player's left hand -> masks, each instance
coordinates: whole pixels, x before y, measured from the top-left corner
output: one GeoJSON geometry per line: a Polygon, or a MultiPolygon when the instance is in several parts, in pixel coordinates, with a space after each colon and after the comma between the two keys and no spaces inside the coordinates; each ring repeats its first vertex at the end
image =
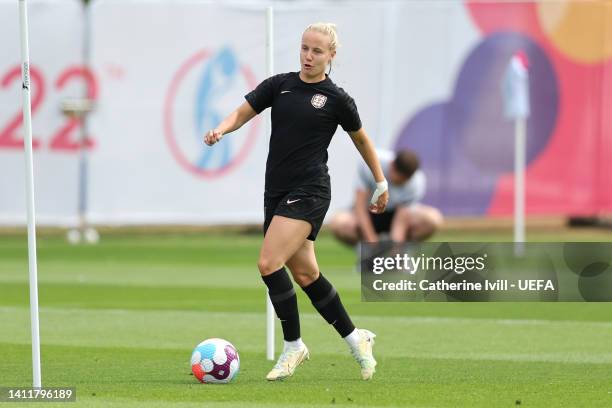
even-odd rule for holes
{"type": "Polygon", "coordinates": [[[372,213],[379,214],[383,213],[385,209],[388,202],[389,196],[388,190],[387,190],[379,196],[375,204],[370,204],[369,209],[372,213]]]}

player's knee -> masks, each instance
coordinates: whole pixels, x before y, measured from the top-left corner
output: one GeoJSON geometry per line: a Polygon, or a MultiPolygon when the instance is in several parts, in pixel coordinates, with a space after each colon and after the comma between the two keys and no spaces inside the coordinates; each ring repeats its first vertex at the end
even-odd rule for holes
{"type": "Polygon", "coordinates": [[[393,221],[395,222],[399,221],[403,223],[409,223],[414,218],[413,213],[413,212],[410,207],[405,207],[403,206],[396,209],[393,221]]]}
{"type": "Polygon", "coordinates": [[[444,218],[441,212],[436,208],[432,207],[428,209],[428,223],[429,223],[432,230],[435,231],[441,228],[444,222],[444,218]]]}
{"type": "Polygon", "coordinates": [[[442,214],[438,209],[431,207],[421,209],[411,224],[411,240],[422,241],[427,239],[430,237],[440,229],[444,220],[442,214]]]}
{"type": "Polygon", "coordinates": [[[337,213],[331,218],[330,223],[330,228],[333,233],[337,235],[342,233],[342,231],[346,229],[347,218],[345,213],[337,213]]]}
{"type": "Polygon", "coordinates": [[[330,228],[332,232],[337,238],[342,239],[350,239],[356,236],[356,223],[354,219],[353,215],[347,212],[342,212],[334,215],[330,222],[330,228]]]}
{"type": "Polygon", "coordinates": [[[264,276],[268,275],[280,269],[283,265],[282,261],[273,257],[265,256],[260,256],[257,265],[261,275],[264,276]]]}
{"type": "Polygon", "coordinates": [[[300,270],[296,273],[291,272],[295,281],[300,287],[304,287],[309,285],[317,279],[318,275],[318,271],[313,272],[305,269],[304,270],[300,270]]]}
{"type": "Polygon", "coordinates": [[[296,262],[290,259],[286,264],[289,269],[294,280],[300,287],[306,286],[313,282],[318,276],[318,265],[316,264],[300,262],[296,262]]]}

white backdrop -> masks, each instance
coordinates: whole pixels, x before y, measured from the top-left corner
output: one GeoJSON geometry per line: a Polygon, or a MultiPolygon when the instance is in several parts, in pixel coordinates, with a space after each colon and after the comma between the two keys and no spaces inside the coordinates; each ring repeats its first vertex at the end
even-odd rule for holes
{"type": "MultiPolygon", "coordinates": [[[[33,110],[32,114],[33,136],[40,144],[34,151],[35,199],[38,221],[43,224],[58,224],[74,222],[76,218],[77,204],[77,160],[73,150],[67,150],[66,143],[61,143],[62,135],[61,129],[67,124],[60,111],[61,99],[77,96],[82,93],[83,81],[74,75],[61,87],[57,82],[63,76],[67,75],[81,62],[82,36],[82,8],[79,0],[33,0],[28,2],[30,30],[30,54],[33,110]]],[[[22,143],[21,121],[15,122],[21,115],[21,82],[18,1],[0,0],[0,224],[26,224],[25,189],[25,164],[22,143]],[[12,123],[19,124],[15,129],[12,123]]],[[[71,131],[69,139],[77,134],[71,131]]]]}
{"type": "MultiPolygon", "coordinates": [[[[263,181],[267,144],[264,118],[249,124],[207,153],[199,142],[200,133],[244,101],[242,96],[265,78],[265,7],[248,3],[173,1],[129,1],[99,0],[92,3],[92,69],[98,91],[97,106],[89,125],[94,146],[90,153],[89,202],[88,218],[95,223],[116,224],[160,223],[224,223],[261,222],[262,216],[263,181]]],[[[345,2],[336,5],[294,2],[275,4],[275,72],[299,70],[299,39],[306,25],[315,21],[334,21],[338,26],[341,45],[331,77],[355,98],[366,129],[379,146],[389,146],[408,117],[427,102],[445,98],[452,88],[457,67],[478,36],[460,1],[432,5],[428,2],[345,2]]],[[[59,103],[71,88],[54,89],[53,82],[61,71],[81,61],[82,11],[77,1],[34,1],[30,8],[32,63],[40,66],[48,83],[49,93],[34,117],[34,134],[40,133],[43,145],[35,155],[38,220],[45,224],[63,224],[76,222],[76,152],[51,150],[46,139],[64,120],[59,111],[59,103]]],[[[25,223],[22,155],[20,151],[0,147],[0,223],[25,223]]],[[[330,213],[350,204],[358,155],[348,136],[340,128],[330,146],[330,169],[333,195],[330,213]]],[[[4,74],[19,61],[17,2],[2,0],[0,4],[0,74],[4,74]]],[[[19,107],[19,80],[0,92],[0,126],[4,127],[19,107]]],[[[80,93],[84,82],[76,80],[71,85],[80,93]]]]}

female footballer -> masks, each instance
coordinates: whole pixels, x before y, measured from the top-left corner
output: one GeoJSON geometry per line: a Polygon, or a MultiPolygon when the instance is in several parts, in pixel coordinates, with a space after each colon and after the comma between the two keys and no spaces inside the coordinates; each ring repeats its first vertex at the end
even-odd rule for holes
{"type": "Polygon", "coordinates": [[[319,270],[314,249],[314,243],[330,204],[331,192],[327,163],[328,158],[327,149],[339,124],[347,132],[378,183],[371,201],[370,212],[383,213],[388,200],[387,184],[373,145],[362,126],[354,100],[345,91],[334,84],[325,71],[335,57],[338,41],[335,24],[317,23],[307,27],[302,36],[300,56],[301,71],[281,74],[270,77],[245,96],[246,101],[203,138],[209,147],[220,141],[224,135],[238,129],[266,108],[271,107],[272,127],[266,166],[264,204],[264,238],[258,261],[258,267],[277,315],[281,322],[284,338],[284,349],[276,364],[267,376],[268,381],[278,380],[291,376],[299,365],[310,356],[308,349],[301,339],[297,299],[292,282],[285,268],[288,267],[294,280],[308,296],[317,310],[349,344],[352,354],[360,365],[362,378],[367,381],[374,375],[376,363],[372,351],[375,335],[367,330],[355,328],[334,287],[319,270]]]}

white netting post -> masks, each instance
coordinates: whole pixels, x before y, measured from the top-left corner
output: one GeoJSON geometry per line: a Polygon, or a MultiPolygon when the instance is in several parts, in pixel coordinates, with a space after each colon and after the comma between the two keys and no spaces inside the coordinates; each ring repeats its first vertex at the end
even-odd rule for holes
{"type": "Polygon", "coordinates": [[[34,186],[32,140],[31,111],[29,57],[27,7],[26,0],[19,0],[20,26],[22,71],[23,118],[26,182],[26,192],[28,243],[29,276],[30,288],[30,304],[32,347],[33,388],[41,388],[42,384],[41,377],[40,347],[39,326],[38,293],[36,246],[35,211],[34,202],[34,186]]]}

